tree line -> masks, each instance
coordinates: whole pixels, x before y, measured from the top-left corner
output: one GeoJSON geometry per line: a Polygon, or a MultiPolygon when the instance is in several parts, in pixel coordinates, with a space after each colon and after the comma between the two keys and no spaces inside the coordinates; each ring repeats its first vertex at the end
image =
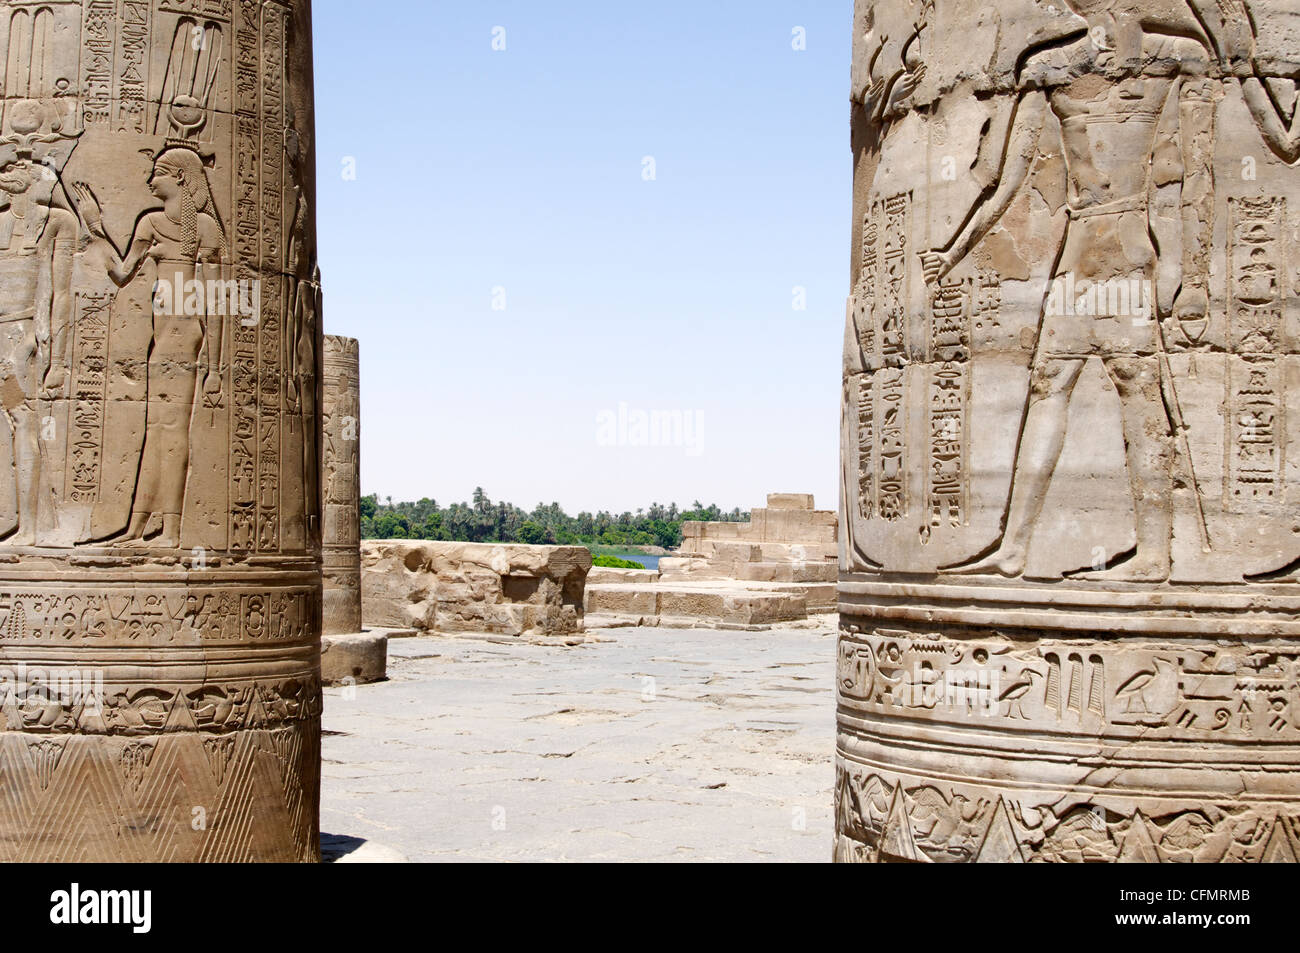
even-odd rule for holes
{"type": "Polygon", "coordinates": [[[715,504],[704,506],[697,499],[689,509],[681,510],[675,503],[666,507],[658,503],[623,514],[581,512],[575,516],[567,515],[558,503],[539,504],[530,512],[507,502],[492,502],[480,487],[475,489],[472,500],[443,507],[434,499],[425,498],[415,502],[393,502],[390,496],[381,503],[376,493],[360,498],[361,536],[370,539],[417,539],[476,542],[510,542],[541,544],[678,547],[682,540],[682,523],[689,521],[748,522],[751,513],[736,508],[726,513],[715,504]]]}

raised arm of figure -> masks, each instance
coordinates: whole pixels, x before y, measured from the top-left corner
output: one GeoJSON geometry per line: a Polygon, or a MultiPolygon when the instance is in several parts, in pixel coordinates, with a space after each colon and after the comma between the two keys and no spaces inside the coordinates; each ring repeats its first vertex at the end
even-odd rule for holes
{"type": "Polygon", "coordinates": [[[1027,179],[1034,160],[1047,109],[1046,94],[1040,89],[1031,89],[1024,92],[1017,103],[992,193],[985,192],[968,215],[957,235],[946,247],[922,253],[922,267],[928,281],[932,283],[944,277],[968,255],[970,251],[998,221],[1008,208],[1027,179]]]}
{"type": "Polygon", "coordinates": [[[1261,75],[1255,56],[1256,38],[1253,25],[1243,0],[1187,0],[1216,46],[1222,65],[1241,85],[1245,101],[1267,145],[1280,159],[1289,164],[1300,162],[1300,110],[1289,120],[1261,75]]]}
{"type": "Polygon", "coordinates": [[[120,252],[107,233],[98,201],[92,189],[86,183],[73,183],[73,190],[77,197],[79,211],[91,235],[100,240],[109,256],[108,276],[120,287],[125,285],[131,280],[154,240],[153,227],[147,213],[139,220],[125,253],[120,252]]]}

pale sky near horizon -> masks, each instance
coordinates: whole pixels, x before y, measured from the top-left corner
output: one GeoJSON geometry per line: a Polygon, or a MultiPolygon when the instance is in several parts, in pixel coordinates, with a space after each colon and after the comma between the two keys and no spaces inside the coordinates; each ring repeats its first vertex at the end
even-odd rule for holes
{"type": "Polygon", "coordinates": [[[316,0],[314,7],[319,238],[327,332],[360,338],[362,388],[362,491],[403,501],[433,496],[442,504],[469,499],[474,487],[524,507],[557,500],[571,513],[700,501],[749,510],[770,491],[814,492],[819,509],[835,508],[842,334],[849,258],[851,163],[848,128],[852,0],[616,3],[587,1],[316,0]],[[650,415],[678,424],[663,446],[651,446],[650,415]],[[795,50],[796,28],[802,28],[807,49],[795,50]]]}

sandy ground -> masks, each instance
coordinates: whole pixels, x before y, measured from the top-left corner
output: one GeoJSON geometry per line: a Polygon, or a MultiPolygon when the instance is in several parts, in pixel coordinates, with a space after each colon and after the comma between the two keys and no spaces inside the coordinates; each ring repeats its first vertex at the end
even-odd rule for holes
{"type": "Polygon", "coordinates": [[[829,861],[832,845],[834,616],[763,632],[644,628],[589,631],[589,642],[571,647],[432,637],[390,640],[389,681],[372,685],[325,690],[321,824],[342,853],[358,860],[385,847],[413,861],[829,861]]]}

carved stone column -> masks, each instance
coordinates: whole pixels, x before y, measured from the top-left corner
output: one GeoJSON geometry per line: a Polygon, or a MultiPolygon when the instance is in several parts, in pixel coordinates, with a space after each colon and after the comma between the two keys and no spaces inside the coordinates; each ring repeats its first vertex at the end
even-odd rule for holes
{"type": "Polygon", "coordinates": [[[1294,77],[1300,74],[1300,12],[1288,0],[1184,0],[1171,4],[1111,1],[858,0],[853,61],[854,257],[844,357],[836,857],[841,860],[982,861],[1295,861],[1300,843],[1300,417],[1300,128],[1294,77]]]}
{"type": "Polygon", "coordinates": [[[360,632],[362,625],[360,580],[359,359],[357,339],[328,335],[324,339],[322,479],[323,483],[323,634],[340,635],[360,632]]]}
{"type": "Polygon", "coordinates": [[[317,341],[310,3],[306,0],[86,0],[57,3],[0,1],[0,90],[0,534],[0,794],[0,859],[30,861],[310,861],[318,859],[320,586],[316,390],[317,341]]]}

